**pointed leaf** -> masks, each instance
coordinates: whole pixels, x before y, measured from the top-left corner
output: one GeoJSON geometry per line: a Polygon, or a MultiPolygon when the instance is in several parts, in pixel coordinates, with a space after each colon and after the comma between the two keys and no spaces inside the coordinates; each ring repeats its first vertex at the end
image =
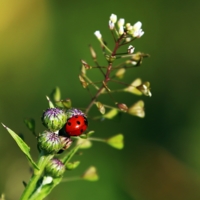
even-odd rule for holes
{"type": "Polygon", "coordinates": [[[55,87],[57,88],[54,88],[51,94],[51,96],[53,100],[54,101],[56,101],[54,102],[60,101],[61,95],[61,93],[59,87],[55,87]]]}
{"type": "Polygon", "coordinates": [[[93,135],[95,131],[92,130],[92,131],[87,132],[86,134],[88,137],[92,135],[92,133],[93,135]]]}
{"type": "Polygon", "coordinates": [[[31,163],[34,168],[39,169],[38,167],[33,160],[30,154],[30,148],[17,134],[2,123],[3,127],[6,128],[6,129],[13,138],[21,150],[26,156],[27,158],[31,163]]]}
{"type": "Polygon", "coordinates": [[[49,103],[49,108],[54,108],[54,106],[49,97],[47,96],[46,95],[47,100],[49,103]]]}
{"type": "Polygon", "coordinates": [[[83,179],[89,181],[97,181],[99,178],[95,167],[93,166],[91,166],[91,168],[90,166],[82,176],[83,179]]]}
{"type": "Polygon", "coordinates": [[[107,138],[107,143],[111,146],[118,149],[122,149],[124,146],[124,141],[123,143],[124,136],[122,134],[118,134],[114,136],[108,139],[107,138]]]}

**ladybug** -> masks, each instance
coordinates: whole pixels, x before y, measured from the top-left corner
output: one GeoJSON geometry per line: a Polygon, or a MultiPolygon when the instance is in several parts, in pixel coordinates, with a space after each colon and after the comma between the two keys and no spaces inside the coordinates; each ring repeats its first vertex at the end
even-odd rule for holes
{"type": "Polygon", "coordinates": [[[65,124],[65,129],[66,133],[70,136],[78,136],[82,134],[87,128],[88,127],[88,123],[87,118],[83,115],[75,115],[71,117],[67,120],[66,126],[65,124]]]}

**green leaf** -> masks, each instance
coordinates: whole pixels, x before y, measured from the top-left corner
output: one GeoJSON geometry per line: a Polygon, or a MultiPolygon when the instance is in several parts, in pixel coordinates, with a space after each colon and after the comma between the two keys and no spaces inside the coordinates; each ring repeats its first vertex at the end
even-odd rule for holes
{"type": "Polygon", "coordinates": [[[54,108],[54,106],[49,97],[47,95],[46,97],[49,103],[49,108],[54,108]]]}
{"type": "Polygon", "coordinates": [[[86,133],[87,137],[92,136],[90,135],[94,134],[95,131],[91,130],[93,131],[90,131],[86,133]]]}
{"type": "Polygon", "coordinates": [[[66,100],[61,100],[62,105],[66,108],[69,109],[72,107],[72,103],[70,99],[64,99],[66,100]]]}
{"type": "Polygon", "coordinates": [[[54,88],[50,96],[52,97],[52,98],[55,102],[60,101],[61,95],[61,93],[59,87],[55,87],[57,88],[54,88]]]}
{"type": "Polygon", "coordinates": [[[109,145],[113,147],[118,149],[122,149],[124,146],[124,141],[123,143],[124,136],[122,134],[118,134],[106,140],[109,145]]]}
{"type": "Polygon", "coordinates": [[[38,166],[36,164],[33,160],[30,154],[30,148],[17,134],[2,123],[3,127],[6,128],[6,129],[13,138],[21,150],[26,156],[27,158],[31,163],[34,168],[35,170],[35,168],[39,170],[38,166]]]}
{"type": "Polygon", "coordinates": [[[103,115],[104,118],[111,119],[115,117],[118,113],[118,110],[114,108],[115,109],[111,109],[110,111],[103,115]]]}
{"type": "Polygon", "coordinates": [[[79,148],[82,149],[87,149],[91,147],[92,146],[92,142],[87,139],[78,138],[77,145],[79,145],[79,148]]]}
{"type": "Polygon", "coordinates": [[[97,181],[99,178],[95,167],[93,166],[92,166],[88,168],[82,176],[82,179],[89,181],[97,181]]]}
{"type": "Polygon", "coordinates": [[[76,161],[74,162],[70,162],[66,163],[65,167],[66,167],[67,170],[71,170],[77,168],[79,166],[80,162],[81,161],[76,161]]]}
{"type": "Polygon", "coordinates": [[[29,119],[25,119],[24,122],[28,129],[36,136],[35,129],[35,120],[31,118],[29,119]]]}

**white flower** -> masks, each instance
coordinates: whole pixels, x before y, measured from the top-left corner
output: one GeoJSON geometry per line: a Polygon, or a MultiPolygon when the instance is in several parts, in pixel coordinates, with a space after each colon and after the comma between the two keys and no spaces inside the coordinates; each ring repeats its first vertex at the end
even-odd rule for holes
{"type": "Polygon", "coordinates": [[[140,28],[142,27],[142,23],[139,21],[133,25],[133,35],[132,33],[133,37],[137,37],[140,38],[144,33],[144,31],[140,28]]]}
{"type": "Polygon", "coordinates": [[[133,53],[135,48],[131,45],[128,47],[128,54],[132,54],[133,53]]]}
{"type": "Polygon", "coordinates": [[[110,22],[111,21],[115,24],[117,20],[117,15],[113,14],[111,14],[110,18],[110,22]]]}
{"type": "Polygon", "coordinates": [[[98,40],[99,38],[99,41],[102,37],[101,33],[99,33],[101,32],[97,30],[97,31],[94,32],[94,33],[98,40]]]}
{"type": "Polygon", "coordinates": [[[118,20],[118,27],[121,28],[119,27],[124,26],[125,20],[122,18],[118,20]]]}
{"type": "Polygon", "coordinates": [[[137,30],[141,29],[142,25],[143,24],[139,21],[133,25],[133,29],[136,30],[137,30]]]}
{"type": "Polygon", "coordinates": [[[119,28],[119,35],[122,35],[124,32],[124,28],[125,27],[121,26],[119,28]]]}
{"type": "Polygon", "coordinates": [[[110,19],[109,22],[109,26],[110,30],[113,30],[114,28],[114,24],[110,19]]]}

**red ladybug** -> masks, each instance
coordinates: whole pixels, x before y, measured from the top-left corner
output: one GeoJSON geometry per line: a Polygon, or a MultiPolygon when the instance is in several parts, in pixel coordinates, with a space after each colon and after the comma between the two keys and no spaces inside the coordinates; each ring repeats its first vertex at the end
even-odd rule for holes
{"type": "Polygon", "coordinates": [[[86,117],[82,115],[75,115],[68,119],[66,125],[65,124],[65,129],[66,133],[70,136],[78,136],[82,134],[87,128],[88,126],[88,122],[86,117]]]}

